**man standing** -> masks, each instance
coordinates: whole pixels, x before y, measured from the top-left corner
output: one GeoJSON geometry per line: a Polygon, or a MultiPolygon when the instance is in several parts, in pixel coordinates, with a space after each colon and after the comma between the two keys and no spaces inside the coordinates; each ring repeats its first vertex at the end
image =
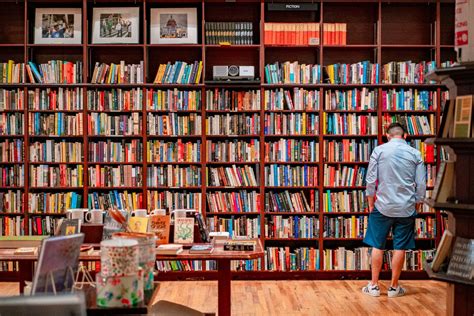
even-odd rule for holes
{"type": "Polygon", "coordinates": [[[375,148],[370,158],[366,179],[368,204],[370,213],[367,231],[363,242],[372,247],[371,260],[372,278],[368,285],[361,289],[363,293],[373,296],[380,296],[380,289],[378,284],[379,276],[383,261],[383,255],[388,234],[392,230],[393,241],[392,272],[391,285],[388,290],[388,297],[395,297],[404,295],[407,291],[398,284],[399,277],[405,260],[405,251],[415,247],[414,231],[416,212],[425,196],[426,184],[426,177],[424,164],[420,152],[406,143],[404,127],[398,123],[391,123],[387,130],[388,142],[375,148]]]}

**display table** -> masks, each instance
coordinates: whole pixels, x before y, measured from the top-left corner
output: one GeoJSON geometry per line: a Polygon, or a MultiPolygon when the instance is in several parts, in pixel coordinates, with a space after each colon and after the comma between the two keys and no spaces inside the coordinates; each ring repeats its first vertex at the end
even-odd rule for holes
{"type": "MultiPolygon", "coordinates": [[[[211,254],[190,254],[189,250],[185,250],[181,253],[177,255],[157,255],[156,260],[213,260],[217,261],[218,284],[218,312],[219,316],[224,316],[231,315],[231,260],[247,260],[261,258],[264,254],[263,248],[259,239],[257,243],[255,251],[223,251],[223,243],[216,243],[214,250],[211,254]]],[[[37,259],[37,255],[18,255],[14,254],[15,249],[0,249],[0,261],[17,261],[19,264],[19,271],[20,293],[23,293],[25,281],[32,280],[34,263],[37,259]]],[[[101,261],[98,252],[91,254],[85,254],[80,256],[80,261],[101,261]]],[[[150,302],[156,301],[157,288],[150,302]]],[[[105,311],[108,309],[96,308],[98,310],[105,311]]],[[[143,311],[148,307],[144,306],[141,311],[143,311]]]]}

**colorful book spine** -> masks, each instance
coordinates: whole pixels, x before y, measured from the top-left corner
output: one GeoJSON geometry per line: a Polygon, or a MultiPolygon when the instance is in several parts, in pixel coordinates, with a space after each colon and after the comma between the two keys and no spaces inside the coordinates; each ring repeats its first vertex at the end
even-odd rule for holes
{"type": "Polygon", "coordinates": [[[198,140],[194,142],[189,141],[184,143],[182,139],[179,139],[175,142],[169,142],[161,140],[153,140],[147,142],[147,162],[201,162],[201,142],[198,140]]]}
{"type": "Polygon", "coordinates": [[[160,115],[148,113],[147,120],[147,131],[148,135],[171,136],[200,135],[202,130],[201,125],[201,115],[194,113],[183,115],[179,115],[176,113],[171,113],[168,115],[160,115]]]}
{"type": "Polygon", "coordinates": [[[115,208],[128,210],[132,210],[140,208],[143,208],[144,204],[143,197],[143,193],[133,192],[129,192],[126,190],[122,191],[112,190],[107,192],[93,192],[88,194],[88,198],[87,205],[89,209],[100,209],[107,210],[111,208],[115,208]]]}
{"type": "Polygon", "coordinates": [[[325,175],[324,180],[324,186],[330,187],[365,186],[366,184],[365,180],[366,172],[367,171],[366,167],[356,166],[352,167],[348,166],[332,166],[324,165],[324,172],[325,175]]]}
{"type": "Polygon", "coordinates": [[[74,192],[63,192],[59,193],[28,193],[29,203],[29,213],[64,213],[68,209],[82,208],[82,194],[74,192]]]}
{"type": "Polygon", "coordinates": [[[24,144],[23,140],[19,139],[6,139],[0,143],[0,162],[23,162],[24,158],[24,144]]]}
{"type": "Polygon", "coordinates": [[[138,187],[142,186],[142,167],[138,166],[126,165],[121,165],[116,167],[110,166],[106,166],[96,165],[88,168],[88,178],[90,187],[138,187]]]}
{"type": "Polygon", "coordinates": [[[295,46],[318,45],[320,44],[320,23],[272,23],[268,22],[264,24],[264,45],[276,45],[295,46]]]}
{"type": "Polygon", "coordinates": [[[208,212],[215,213],[239,213],[260,212],[259,204],[260,196],[256,191],[241,191],[235,192],[224,192],[218,191],[212,192],[208,192],[206,197],[207,197],[208,212]]]}
{"type": "Polygon", "coordinates": [[[294,88],[291,93],[291,90],[286,90],[282,89],[269,90],[265,90],[264,94],[264,98],[265,110],[270,110],[274,111],[283,110],[295,110],[318,111],[320,107],[320,94],[319,90],[308,90],[301,88],[294,88]]]}
{"type": "Polygon", "coordinates": [[[202,61],[196,61],[193,63],[189,64],[183,61],[177,61],[172,65],[170,61],[166,64],[160,64],[154,81],[155,84],[198,84],[200,83],[203,65],[202,61]]]}
{"type": "Polygon", "coordinates": [[[31,61],[26,64],[26,69],[31,83],[56,84],[74,84],[82,82],[82,74],[83,64],[79,61],[72,62],[59,60],[51,60],[46,63],[41,64],[37,64],[31,61]]]}
{"type": "Polygon", "coordinates": [[[201,212],[202,202],[202,197],[201,193],[188,192],[184,192],[166,191],[149,190],[147,196],[148,201],[147,202],[150,212],[154,209],[193,209],[197,210],[201,212]]]}
{"type": "Polygon", "coordinates": [[[157,271],[162,272],[168,272],[189,271],[202,271],[204,270],[209,271],[203,264],[203,260],[168,260],[164,261],[156,261],[156,267],[157,271]]]}
{"type": "Polygon", "coordinates": [[[288,114],[284,113],[270,113],[265,115],[265,120],[264,131],[265,135],[319,135],[319,114],[297,113],[292,113],[288,114]]]}
{"type": "Polygon", "coordinates": [[[260,133],[260,115],[258,114],[247,115],[243,114],[242,115],[232,114],[228,114],[224,115],[211,115],[206,118],[206,130],[208,135],[228,135],[229,137],[233,135],[256,135],[260,133]]]}
{"type": "Polygon", "coordinates": [[[239,236],[244,236],[250,238],[258,238],[260,235],[260,220],[259,216],[249,218],[245,215],[240,216],[232,216],[229,218],[225,218],[213,216],[206,217],[206,221],[209,231],[214,232],[228,232],[231,238],[239,236]]]}
{"type": "Polygon", "coordinates": [[[298,192],[291,192],[287,190],[280,192],[275,192],[271,191],[265,193],[265,213],[278,212],[299,213],[314,212],[318,212],[319,206],[319,196],[318,191],[314,190],[310,190],[307,192],[302,191],[298,192]]]}
{"type": "Polygon", "coordinates": [[[437,106],[437,95],[436,91],[432,91],[413,89],[406,89],[408,90],[403,89],[396,90],[398,89],[384,90],[382,92],[382,110],[387,111],[431,111],[436,110],[437,106]]]}
{"type": "Polygon", "coordinates": [[[207,186],[225,186],[229,187],[254,186],[259,186],[258,176],[258,172],[255,172],[253,167],[248,165],[244,166],[238,166],[234,165],[230,167],[222,167],[212,168],[208,167],[207,172],[208,177],[207,182],[207,186]]]}
{"type": "Polygon", "coordinates": [[[69,114],[62,112],[58,112],[51,114],[36,112],[30,112],[28,116],[29,120],[28,131],[30,135],[45,136],[81,136],[83,133],[83,117],[82,113],[69,114]]]}
{"type": "Polygon", "coordinates": [[[368,207],[365,192],[364,190],[350,190],[336,191],[326,190],[323,194],[323,206],[324,212],[333,213],[363,212],[368,212],[368,207]]]}
{"type": "MultiPolygon", "coordinates": [[[[24,97],[24,91],[20,89],[15,90],[13,89],[9,90],[5,89],[0,89],[0,111],[4,111],[6,110],[10,111],[15,110],[24,110],[25,106],[24,105],[25,102],[24,97]]],[[[1,63],[0,66],[1,68],[1,63]]]]}
{"type": "Polygon", "coordinates": [[[270,271],[279,271],[283,272],[290,271],[313,271],[320,270],[320,260],[319,249],[315,248],[301,247],[293,249],[287,246],[285,247],[267,247],[264,254],[265,270],[270,271]]]}
{"type": "Polygon", "coordinates": [[[319,162],[319,142],[312,140],[284,139],[283,138],[277,141],[266,141],[264,145],[265,151],[265,162],[319,162]]]}
{"type": "Polygon", "coordinates": [[[22,213],[23,205],[24,205],[23,200],[23,194],[21,190],[12,191],[14,190],[9,190],[4,192],[0,192],[0,212],[5,213],[22,213]]]}
{"type": "Polygon", "coordinates": [[[64,88],[52,89],[48,88],[46,89],[42,89],[28,90],[28,109],[35,111],[81,111],[83,108],[83,88],[64,88]]]}
{"type": "Polygon", "coordinates": [[[284,187],[288,186],[293,187],[297,186],[312,187],[318,185],[318,168],[315,166],[301,165],[303,166],[282,165],[278,165],[270,165],[265,167],[265,185],[270,186],[284,187]]]}
{"type": "Polygon", "coordinates": [[[368,216],[353,216],[348,217],[341,216],[335,217],[330,217],[326,216],[324,220],[324,230],[323,237],[328,238],[345,238],[349,239],[358,238],[364,238],[368,225],[368,216]]]}
{"type": "Polygon", "coordinates": [[[383,117],[383,123],[385,128],[389,126],[391,123],[396,122],[400,123],[404,125],[409,135],[419,136],[420,135],[435,135],[434,127],[436,126],[434,114],[424,115],[391,115],[387,113],[383,117]]]}
{"type": "Polygon", "coordinates": [[[265,67],[265,75],[266,83],[271,84],[317,84],[322,82],[322,77],[321,66],[316,64],[300,64],[296,61],[294,62],[286,61],[288,62],[281,63],[267,64],[265,67]]]}
{"type": "Polygon", "coordinates": [[[299,238],[306,239],[319,237],[319,218],[315,216],[292,216],[286,217],[278,215],[265,217],[265,236],[268,238],[280,238],[278,239],[299,238]]]}
{"type": "Polygon", "coordinates": [[[207,158],[209,162],[258,162],[260,159],[260,143],[258,139],[252,139],[248,141],[242,141],[233,139],[235,140],[217,141],[207,140],[207,158]]]}
{"type": "Polygon", "coordinates": [[[92,111],[138,111],[142,110],[144,95],[144,90],[140,88],[128,90],[121,89],[101,90],[87,90],[87,99],[88,109],[92,111]]]}
{"type": "Polygon", "coordinates": [[[376,114],[367,114],[343,113],[328,113],[324,112],[323,115],[323,133],[330,135],[377,135],[378,131],[378,119],[376,114]]]}
{"type": "Polygon", "coordinates": [[[96,162],[105,163],[135,163],[142,162],[143,150],[141,140],[135,139],[130,140],[122,140],[121,142],[108,140],[108,141],[89,142],[88,157],[88,161],[92,163],[96,162]]]}
{"type": "Polygon", "coordinates": [[[389,84],[413,84],[434,83],[426,79],[426,75],[430,72],[436,69],[436,61],[423,61],[418,63],[410,61],[402,61],[400,62],[390,62],[383,65],[382,72],[382,83],[389,84]]]}
{"type": "Polygon", "coordinates": [[[324,45],[346,45],[347,41],[347,24],[345,23],[323,23],[323,41],[324,45]]]}
{"type": "Polygon", "coordinates": [[[360,140],[352,139],[345,139],[341,140],[324,140],[324,146],[323,144],[324,152],[323,156],[326,162],[368,162],[371,154],[373,150],[378,144],[377,139],[360,140]]]}
{"type": "Polygon", "coordinates": [[[58,224],[59,224],[60,217],[54,216],[56,217],[50,216],[32,216],[28,218],[28,231],[30,235],[53,236],[58,224]]]}
{"type": "Polygon", "coordinates": [[[140,135],[142,130],[141,114],[136,112],[126,115],[110,115],[106,113],[99,113],[95,112],[88,114],[88,131],[89,135],[102,136],[123,136],[140,135]]]}
{"type": "Polygon", "coordinates": [[[261,106],[261,95],[260,90],[239,91],[224,89],[219,89],[218,88],[211,90],[206,90],[206,109],[213,111],[254,111],[260,110],[261,106]]]}
{"type": "Polygon", "coordinates": [[[8,60],[8,62],[0,63],[0,83],[8,84],[15,83],[27,83],[27,78],[28,74],[26,72],[25,63],[16,63],[12,60],[8,60]]]}
{"type": "Polygon", "coordinates": [[[84,185],[83,178],[83,169],[82,165],[73,166],[65,165],[54,166],[46,165],[31,165],[29,172],[29,185],[34,188],[39,187],[81,187],[84,185]]]}
{"type": "Polygon", "coordinates": [[[91,83],[96,84],[140,84],[144,83],[144,64],[141,60],[139,64],[127,64],[126,65],[124,61],[120,61],[119,65],[114,63],[108,64],[104,63],[96,62],[91,78],[91,83]]]}
{"type": "Polygon", "coordinates": [[[24,135],[24,114],[19,112],[13,113],[8,113],[2,112],[4,113],[0,113],[0,135],[4,136],[15,135],[24,135]]]}
{"type": "Polygon", "coordinates": [[[53,162],[57,163],[70,162],[76,162],[78,163],[83,162],[83,142],[72,142],[64,140],[59,141],[53,140],[46,140],[44,141],[38,141],[30,143],[29,152],[30,162],[53,162]]]}
{"type": "Polygon", "coordinates": [[[377,109],[378,103],[378,94],[377,90],[370,90],[367,88],[360,88],[362,89],[344,90],[326,90],[325,95],[325,110],[337,110],[360,111],[373,111],[377,109]]]}
{"type": "Polygon", "coordinates": [[[4,216],[0,217],[0,236],[21,236],[25,235],[25,221],[24,217],[20,216],[4,216]]]}
{"type": "Polygon", "coordinates": [[[168,165],[164,166],[149,166],[147,172],[147,185],[150,187],[196,187],[201,185],[201,168],[197,166],[193,166],[183,167],[168,165]]]}
{"type": "Polygon", "coordinates": [[[205,27],[205,38],[206,44],[213,45],[218,45],[223,42],[228,43],[232,45],[250,45],[254,43],[254,37],[253,22],[207,22],[206,20],[205,27]]]}
{"type": "Polygon", "coordinates": [[[351,64],[333,64],[326,66],[326,70],[328,78],[330,84],[379,84],[379,65],[370,63],[370,61],[362,61],[357,63],[351,64]]]}
{"type": "Polygon", "coordinates": [[[200,90],[179,90],[176,88],[175,89],[159,90],[155,90],[151,89],[146,91],[146,109],[150,111],[197,111],[201,110],[202,102],[202,96],[200,90]]]}
{"type": "Polygon", "coordinates": [[[20,187],[24,186],[24,166],[22,165],[14,165],[12,166],[0,166],[0,187],[20,187]]]}

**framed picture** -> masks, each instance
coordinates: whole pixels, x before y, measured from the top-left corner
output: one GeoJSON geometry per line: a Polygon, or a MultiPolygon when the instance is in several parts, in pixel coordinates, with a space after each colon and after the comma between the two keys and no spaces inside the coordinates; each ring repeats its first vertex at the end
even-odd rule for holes
{"type": "Polygon", "coordinates": [[[37,8],[35,14],[34,44],[81,44],[82,28],[82,19],[81,8],[37,8]]]}
{"type": "Polygon", "coordinates": [[[140,21],[139,16],[139,7],[116,7],[114,8],[93,8],[93,18],[92,41],[93,44],[107,43],[133,43],[137,44],[139,41],[139,25],[140,21]]]}
{"type": "Polygon", "coordinates": [[[150,44],[197,44],[197,8],[155,8],[151,10],[151,31],[150,44]]]}

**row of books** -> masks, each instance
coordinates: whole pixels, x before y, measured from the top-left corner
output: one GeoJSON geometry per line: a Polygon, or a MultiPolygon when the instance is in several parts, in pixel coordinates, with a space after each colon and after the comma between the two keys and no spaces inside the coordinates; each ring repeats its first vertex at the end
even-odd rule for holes
{"type": "Polygon", "coordinates": [[[2,166],[0,164],[0,187],[20,187],[24,186],[24,165],[2,166]]]}
{"type": "Polygon", "coordinates": [[[285,90],[281,88],[280,89],[270,90],[264,90],[264,100],[265,110],[271,110],[275,111],[280,110],[295,110],[318,111],[320,107],[320,94],[318,90],[308,90],[301,88],[293,88],[293,94],[291,94],[290,90],[285,90]]]}
{"type": "Polygon", "coordinates": [[[32,187],[81,187],[84,185],[83,176],[83,169],[82,165],[76,165],[72,166],[64,165],[55,166],[47,165],[31,165],[29,172],[29,185],[32,187]]]}
{"type": "Polygon", "coordinates": [[[24,110],[25,106],[24,105],[24,91],[23,89],[11,90],[4,89],[0,89],[0,111],[11,110],[24,110]]]}
{"type": "MultiPolygon", "coordinates": [[[[30,162],[76,162],[80,163],[83,162],[83,142],[72,142],[64,140],[60,141],[54,140],[46,140],[44,141],[38,141],[30,143],[29,150],[29,154],[30,162]]],[[[89,146],[89,150],[93,150],[93,142],[89,146]]]]}
{"type": "Polygon", "coordinates": [[[200,135],[202,131],[201,126],[201,116],[195,113],[191,113],[185,116],[178,115],[177,113],[171,113],[168,115],[160,115],[149,113],[147,116],[147,131],[148,135],[200,135]]]}
{"type": "Polygon", "coordinates": [[[172,187],[196,187],[201,185],[201,168],[196,166],[190,166],[184,167],[168,165],[164,166],[163,165],[159,166],[149,166],[147,170],[147,185],[151,187],[159,187],[163,186],[172,187]]]}
{"type": "Polygon", "coordinates": [[[434,217],[429,217],[429,216],[425,218],[416,218],[415,223],[415,236],[419,238],[435,238],[437,235],[437,231],[436,218],[434,217]]]}
{"type": "Polygon", "coordinates": [[[33,216],[28,219],[28,232],[30,232],[30,235],[53,235],[58,224],[61,219],[57,217],[49,216],[43,216],[41,217],[37,216],[33,216]]]}
{"type": "Polygon", "coordinates": [[[62,88],[54,89],[49,88],[43,89],[36,88],[35,90],[28,90],[28,109],[38,111],[62,111],[60,110],[74,111],[83,110],[83,88],[62,88]]]}
{"type": "Polygon", "coordinates": [[[319,218],[315,216],[294,216],[286,217],[278,215],[274,215],[276,216],[265,217],[265,236],[268,238],[319,238],[319,218]]]}
{"type": "Polygon", "coordinates": [[[99,90],[87,90],[87,101],[88,109],[94,111],[129,111],[142,110],[144,95],[144,90],[139,88],[128,90],[121,89],[99,90]]]}
{"type": "Polygon", "coordinates": [[[128,192],[128,190],[120,191],[112,190],[108,192],[97,192],[89,193],[87,199],[87,207],[90,209],[100,209],[107,210],[114,206],[120,209],[127,209],[129,210],[142,208],[143,204],[143,197],[142,193],[134,192],[128,192]]]}
{"type": "Polygon", "coordinates": [[[427,163],[435,163],[436,154],[436,150],[435,145],[431,144],[426,144],[423,140],[417,139],[410,139],[408,143],[413,147],[420,151],[422,157],[424,162],[427,163]]]}
{"type": "Polygon", "coordinates": [[[260,133],[260,114],[244,115],[246,114],[234,115],[227,114],[225,115],[214,115],[206,117],[206,130],[208,135],[225,135],[229,136],[236,135],[255,135],[260,133]]]}
{"type": "Polygon", "coordinates": [[[205,39],[206,43],[212,45],[216,45],[222,43],[229,43],[233,45],[249,45],[253,44],[254,31],[253,30],[253,22],[205,22],[205,39]]]}
{"type": "Polygon", "coordinates": [[[320,45],[320,29],[319,23],[264,23],[264,45],[320,45]]]}
{"type": "Polygon", "coordinates": [[[91,78],[91,83],[104,84],[140,84],[144,82],[144,64],[141,60],[139,64],[125,64],[125,61],[120,61],[119,65],[114,63],[108,64],[104,63],[96,62],[94,68],[91,78]]]}
{"type": "Polygon", "coordinates": [[[25,219],[21,216],[16,216],[12,217],[8,216],[1,216],[0,219],[0,236],[21,236],[25,235],[24,222],[25,219]]]}
{"type": "Polygon", "coordinates": [[[19,262],[17,261],[3,261],[1,262],[0,263],[0,272],[15,272],[19,271],[19,262]]]}
{"type": "Polygon", "coordinates": [[[266,83],[271,84],[289,84],[293,83],[308,84],[317,84],[322,82],[322,75],[321,66],[316,64],[301,64],[297,61],[293,62],[288,61],[282,63],[278,62],[271,64],[267,64],[264,69],[265,75],[266,83]]]}
{"type": "Polygon", "coordinates": [[[41,64],[37,64],[31,61],[25,65],[28,76],[31,83],[42,83],[65,84],[82,83],[82,74],[83,64],[79,61],[72,62],[59,60],[51,60],[46,63],[41,64]]]}
{"type": "MultiPolygon", "coordinates": [[[[370,248],[366,247],[356,248],[352,250],[342,247],[335,249],[324,249],[324,270],[370,270],[370,257],[369,252],[370,248]]],[[[428,250],[406,250],[405,261],[402,270],[419,271],[423,270],[426,259],[434,257],[435,249],[428,250]]],[[[392,251],[385,251],[383,261],[382,270],[389,270],[391,266],[392,251]]]]}
{"type": "Polygon", "coordinates": [[[141,117],[140,113],[135,112],[130,114],[112,115],[105,113],[90,113],[88,116],[88,131],[89,135],[116,136],[121,136],[140,135],[142,130],[141,117]]]}
{"type": "Polygon", "coordinates": [[[22,139],[7,139],[0,143],[0,162],[23,162],[24,156],[24,144],[22,139]]]}
{"type": "Polygon", "coordinates": [[[255,191],[244,191],[242,190],[237,192],[223,192],[219,191],[213,192],[208,192],[206,201],[208,206],[208,212],[215,213],[219,213],[234,212],[238,213],[259,212],[260,210],[260,195],[255,191]]]}
{"type": "Polygon", "coordinates": [[[390,62],[384,65],[382,70],[382,83],[390,84],[395,83],[410,83],[415,84],[430,83],[426,78],[426,74],[436,69],[436,61],[423,61],[418,63],[410,61],[401,61],[399,62],[390,62]]]}
{"type": "Polygon", "coordinates": [[[344,212],[368,212],[368,207],[365,192],[365,190],[350,190],[336,191],[326,190],[323,194],[323,211],[328,213],[337,212],[337,213],[344,212]]]}
{"type": "Polygon", "coordinates": [[[429,164],[425,166],[426,168],[426,185],[429,187],[431,187],[435,185],[436,178],[437,174],[437,166],[433,164],[429,164]]]}
{"type": "Polygon", "coordinates": [[[89,142],[88,155],[88,162],[106,162],[115,163],[122,162],[126,163],[131,162],[143,162],[143,147],[140,139],[132,139],[127,141],[124,140],[120,141],[115,141],[111,140],[94,142],[89,142]]]}
{"type": "Polygon", "coordinates": [[[203,65],[202,61],[196,61],[193,63],[189,64],[183,61],[176,61],[173,65],[170,61],[166,64],[160,64],[155,78],[153,83],[158,84],[198,84],[200,81],[203,65]]]}
{"type": "Polygon", "coordinates": [[[151,210],[156,209],[193,209],[201,211],[202,196],[200,192],[183,192],[156,190],[148,190],[147,193],[147,205],[151,210]]]}
{"type": "Polygon", "coordinates": [[[260,144],[258,139],[252,139],[248,141],[242,141],[234,139],[234,140],[217,141],[207,140],[207,157],[208,161],[213,162],[258,162],[260,158],[260,144]]]}
{"type": "Polygon", "coordinates": [[[17,113],[7,113],[3,112],[5,113],[0,113],[0,135],[24,135],[24,117],[23,113],[15,112],[17,113]]]}
{"type": "Polygon", "coordinates": [[[7,60],[9,61],[0,64],[0,83],[27,83],[27,76],[24,63],[16,63],[12,60],[7,60]]]}
{"type": "Polygon", "coordinates": [[[344,139],[340,140],[324,140],[323,145],[323,156],[326,162],[368,162],[371,154],[373,150],[378,144],[377,139],[344,139]]]}
{"type": "Polygon", "coordinates": [[[28,131],[29,135],[44,136],[74,136],[83,134],[83,114],[81,113],[70,114],[62,112],[50,113],[30,112],[28,115],[29,122],[28,127],[28,131]]]}
{"type": "Polygon", "coordinates": [[[142,167],[138,166],[126,165],[122,165],[114,167],[112,166],[106,166],[96,165],[96,166],[88,168],[89,182],[89,187],[137,187],[142,185],[142,167]]]}
{"type": "Polygon", "coordinates": [[[261,96],[260,90],[238,91],[226,89],[220,89],[216,88],[213,90],[206,90],[206,109],[216,111],[231,111],[254,110],[260,110],[261,106],[260,104],[261,96]]]}
{"type": "Polygon", "coordinates": [[[311,140],[285,139],[281,139],[276,141],[266,141],[264,145],[265,153],[264,161],[268,162],[319,162],[319,142],[311,140]]]}
{"type": "Polygon", "coordinates": [[[20,213],[24,204],[22,191],[18,190],[14,191],[15,190],[9,190],[5,192],[0,192],[0,212],[3,213],[20,213]]]}
{"type": "Polygon", "coordinates": [[[247,186],[259,186],[259,174],[255,172],[253,167],[247,165],[245,166],[238,166],[234,165],[231,167],[226,167],[208,168],[207,171],[208,178],[207,185],[210,186],[230,186],[234,187],[247,186]]]}
{"type": "Polygon", "coordinates": [[[402,114],[394,115],[384,114],[383,119],[383,126],[389,126],[393,122],[398,122],[404,125],[409,135],[435,135],[434,128],[436,126],[435,119],[435,114],[423,115],[400,115],[402,114]]]}
{"type": "Polygon", "coordinates": [[[436,110],[437,106],[437,95],[436,91],[421,90],[415,89],[409,89],[405,90],[403,88],[399,90],[395,89],[385,90],[382,91],[382,110],[386,111],[403,110],[429,111],[436,110]]]}
{"type": "Polygon", "coordinates": [[[265,135],[317,135],[319,132],[319,114],[305,113],[292,113],[288,114],[284,113],[270,113],[265,115],[264,131],[265,135]]]}
{"type": "Polygon", "coordinates": [[[29,203],[29,213],[64,213],[68,209],[82,208],[82,194],[74,192],[48,193],[28,193],[29,203]]]}
{"type": "Polygon", "coordinates": [[[370,90],[367,88],[360,88],[362,89],[344,90],[329,90],[325,91],[325,110],[358,110],[356,111],[365,110],[376,110],[378,103],[378,94],[377,90],[370,90]]]}
{"type": "Polygon", "coordinates": [[[194,142],[188,141],[186,142],[179,138],[176,142],[169,142],[161,140],[152,140],[147,142],[147,162],[201,162],[201,144],[200,139],[194,142]]]}
{"type": "Polygon", "coordinates": [[[326,45],[346,45],[347,41],[347,24],[345,23],[324,23],[322,24],[323,28],[323,43],[326,45]]]}
{"type": "Polygon", "coordinates": [[[319,208],[319,195],[317,191],[313,190],[309,190],[309,198],[308,200],[304,191],[296,192],[291,192],[286,190],[281,192],[272,192],[272,191],[265,193],[265,212],[269,213],[274,212],[303,213],[301,212],[317,212],[319,208]]]}
{"type": "MultiPolygon", "coordinates": [[[[173,89],[161,90],[146,89],[146,109],[154,111],[182,111],[201,110],[202,101],[201,90],[179,90],[177,88],[173,89]]],[[[209,97],[208,100],[209,103],[209,97]]]]}
{"type": "Polygon", "coordinates": [[[368,225],[368,216],[353,216],[347,217],[342,216],[334,217],[324,217],[324,230],[323,237],[328,238],[363,238],[367,229],[368,225]]]}
{"type": "Polygon", "coordinates": [[[324,112],[323,115],[323,133],[330,135],[378,135],[378,119],[377,114],[366,114],[362,115],[353,113],[328,113],[324,112]]]}
{"type": "Polygon", "coordinates": [[[277,186],[281,187],[288,186],[317,186],[319,182],[318,179],[318,168],[315,166],[311,166],[305,165],[301,166],[283,165],[278,165],[270,165],[265,167],[265,184],[268,186],[277,186]]]}
{"type": "Polygon", "coordinates": [[[260,220],[259,216],[254,217],[250,218],[245,215],[236,217],[232,216],[229,218],[225,218],[214,216],[210,216],[206,217],[206,224],[210,231],[217,232],[228,232],[231,238],[239,236],[245,236],[249,238],[258,238],[260,235],[260,220]]]}
{"type": "Polygon", "coordinates": [[[365,186],[366,182],[365,181],[366,170],[367,171],[366,167],[356,166],[352,167],[348,166],[336,166],[324,165],[324,186],[332,187],[347,186],[365,186]]]}
{"type": "Polygon", "coordinates": [[[266,247],[264,253],[264,266],[266,271],[311,271],[320,270],[320,254],[319,249],[311,247],[300,247],[292,249],[287,246],[285,247],[266,247]]]}
{"type": "Polygon", "coordinates": [[[379,83],[379,65],[366,60],[367,61],[363,61],[351,64],[341,64],[339,63],[325,66],[328,78],[330,84],[375,84],[379,83]]]}

